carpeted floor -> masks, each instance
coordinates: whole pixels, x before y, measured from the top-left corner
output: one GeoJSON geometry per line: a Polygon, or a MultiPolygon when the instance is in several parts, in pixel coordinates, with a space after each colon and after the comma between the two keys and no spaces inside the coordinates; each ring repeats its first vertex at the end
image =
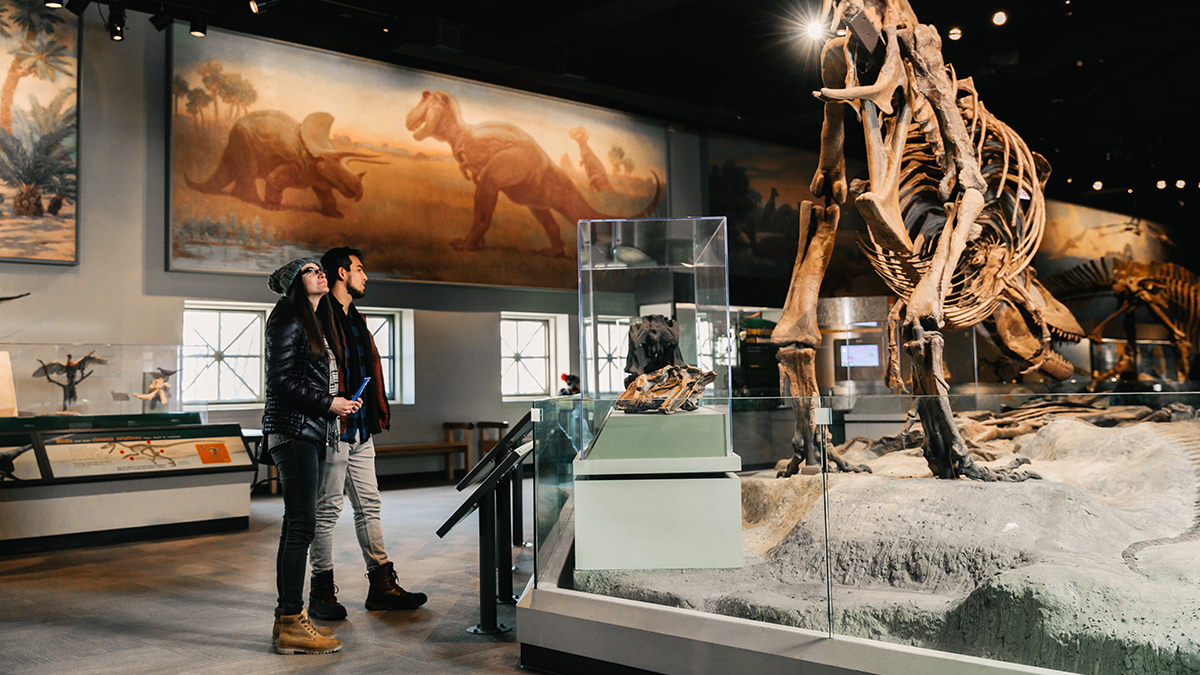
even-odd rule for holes
{"type": "MultiPolygon", "coordinates": [[[[253,497],[248,531],[6,557],[0,555],[0,673],[282,673],[317,672],[370,673],[520,673],[514,633],[475,637],[464,630],[479,621],[477,520],[474,514],[441,540],[434,533],[464,497],[450,486],[384,489],[383,522],[387,552],[398,570],[401,586],[429,594],[429,604],[416,611],[369,612],[362,606],[369,588],[348,505],[335,532],[335,579],[350,616],[344,621],[331,623],[344,645],[341,653],[319,656],[283,656],[273,653],[270,634],[275,597],[274,559],[282,510],[281,497],[253,497]]],[[[520,594],[532,571],[532,548],[515,550],[514,588],[520,594]]],[[[499,621],[512,626],[516,610],[510,604],[498,607],[499,621]]],[[[526,539],[532,539],[532,518],[526,507],[526,539]]],[[[525,480],[526,505],[532,504],[530,480],[525,480]]]]}

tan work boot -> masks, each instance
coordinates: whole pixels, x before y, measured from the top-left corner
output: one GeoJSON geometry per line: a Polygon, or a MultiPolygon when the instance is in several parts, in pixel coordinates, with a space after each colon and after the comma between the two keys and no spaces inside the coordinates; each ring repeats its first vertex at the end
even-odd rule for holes
{"type": "MultiPolygon", "coordinates": [[[[281,630],[280,618],[282,615],[282,608],[278,607],[274,610],[275,619],[273,627],[272,636],[273,643],[278,640],[281,630]]],[[[313,623],[313,628],[321,635],[327,637],[333,637],[335,634],[332,628],[317,625],[313,623]]]]}
{"type": "Polygon", "coordinates": [[[303,609],[299,615],[281,615],[278,619],[280,630],[275,646],[277,652],[281,654],[324,654],[339,651],[343,645],[336,637],[321,635],[309,620],[303,609]]]}

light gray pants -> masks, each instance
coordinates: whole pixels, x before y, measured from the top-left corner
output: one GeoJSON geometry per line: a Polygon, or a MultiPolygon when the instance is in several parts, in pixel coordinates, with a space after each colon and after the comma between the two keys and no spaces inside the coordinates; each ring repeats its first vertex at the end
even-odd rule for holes
{"type": "Polygon", "coordinates": [[[368,571],[389,562],[384,548],[380,516],[381,502],[375,470],[375,447],[372,438],[363,442],[349,443],[339,440],[338,452],[327,452],[322,485],[318,493],[315,534],[310,551],[310,563],[314,573],[333,570],[332,540],[334,527],[343,509],[344,496],[348,497],[354,513],[356,534],[368,571]]]}

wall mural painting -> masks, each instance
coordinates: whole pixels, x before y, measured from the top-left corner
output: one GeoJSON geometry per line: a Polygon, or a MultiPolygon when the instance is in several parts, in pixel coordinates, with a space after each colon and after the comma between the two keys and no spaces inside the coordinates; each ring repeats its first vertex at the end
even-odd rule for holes
{"type": "Polygon", "coordinates": [[[43,2],[0,0],[0,72],[4,80],[0,88],[0,260],[65,264],[76,264],[77,126],[78,21],[70,13],[45,7],[43,2]]]}
{"type": "MultiPolygon", "coordinates": [[[[709,215],[726,215],[729,227],[729,273],[733,276],[790,279],[797,249],[799,232],[799,203],[805,200],[818,201],[811,193],[809,183],[816,168],[817,153],[738,137],[710,134],[707,138],[709,215]]],[[[865,223],[851,208],[843,213],[830,265],[821,288],[821,297],[845,295],[883,295],[889,292],[857,245],[858,239],[866,237],[865,223]]],[[[847,170],[852,177],[865,172],[865,166],[849,161],[847,170]]]]}
{"type": "Polygon", "coordinates": [[[573,289],[577,282],[575,222],[580,219],[666,215],[666,126],[598,108],[354,58],[213,30],[204,41],[187,38],[186,27],[177,26],[173,35],[170,266],[174,270],[268,272],[286,260],[345,244],[363,248],[371,274],[395,279],[573,289]]]}
{"type": "Polygon", "coordinates": [[[1088,262],[1105,258],[1115,258],[1135,262],[1147,263],[1181,258],[1182,250],[1168,235],[1164,225],[1107,211],[1059,202],[1047,201],[1045,233],[1034,262],[1040,277],[1045,278],[1088,262]]]}

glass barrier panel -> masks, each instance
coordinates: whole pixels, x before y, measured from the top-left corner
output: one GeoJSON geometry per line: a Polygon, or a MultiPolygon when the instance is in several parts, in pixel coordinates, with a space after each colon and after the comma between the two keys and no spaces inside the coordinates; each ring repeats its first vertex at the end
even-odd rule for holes
{"type": "MultiPolygon", "coordinates": [[[[1073,672],[1102,673],[1186,673],[1200,662],[1200,576],[1193,561],[1200,552],[1200,512],[1196,511],[1200,465],[1200,424],[1196,422],[1197,393],[1147,392],[1095,394],[1004,393],[912,398],[904,419],[855,420],[845,422],[844,441],[829,454],[852,467],[867,465],[871,472],[827,474],[833,633],[1073,672]]],[[[868,397],[831,399],[830,408],[857,411],[891,405],[868,397]]]]}
{"type": "MultiPolygon", "coordinates": [[[[1194,562],[1200,551],[1200,420],[1200,394],[1188,392],[1038,393],[1010,391],[941,397],[845,396],[818,399],[735,398],[732,403],[732,448],[743,464],[739,472],[741,564],[575,568],[568,575],[577,590],[810,629],[840,637],[852,636],[1046,668],[1089,673],[1192,672],[1200,659],[1200,575],[1194,562]],[[803,456],[789,473],[797,427],[803,452],[805,429],[812,428],[815,457],[803,456]]],[[[559,419],[578,418],[578,424],[554,424],[580,438],[588,427],[594,452],[601,453],[605,434],[620,438],[612,419],[586,427],[588,407],[596,420],[603,401],[560,402],[559,419]]],[[[572,494],[559,500],[555,517],[574,516],[577,554],[586,546],[578,515],[586,504],[579,486],[600,482],[578,472],[593,470],[573,459],[572,494]]],[[[568,462],[583,444],[559,440],[555,479],[538,478],[538,486],[567,490],[568,462]]],[[[627,443],[631,454],[662,455],[661,443],[648,435],[627,443]]],[[[636,479],[665,481],[688,460],[673,458],[663,473],[636,479]]],[[[607,504],[625,523],[631,497],[607,504]]],[[[662,513],[644,506],[640,521],[651,526],[662,513]]],[[[684,415],[653,416],[653,424],[678,423],[684,415]]],[[[652,542],[629,540],[625,549],[651,548],[652,542]]],[[[539,472],[554,463],[538,460],[539,472]]]]}
{"type": "Polygon", "coordinates": [[[76,344],[0,343],[0,354],[6,355],[11,368],[16,401],[15,416],[32,416],[54,414],[102,415],[177,412],[183,409],[180,401],[182,360],[181,348],[177,345],[127,344],[76,344]]]}

